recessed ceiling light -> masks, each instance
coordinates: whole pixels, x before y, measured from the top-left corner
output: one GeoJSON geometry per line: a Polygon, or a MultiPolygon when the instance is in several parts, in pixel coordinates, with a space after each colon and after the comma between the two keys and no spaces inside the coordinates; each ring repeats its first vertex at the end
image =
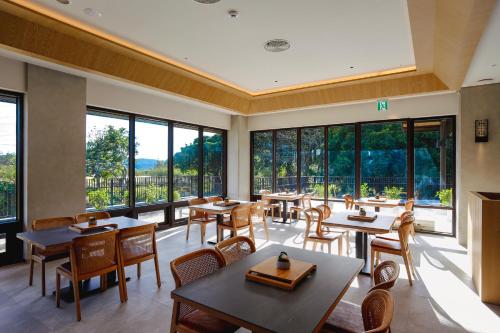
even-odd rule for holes
{"type": "Polygon", "coordinates": [[[239,12],[236,10],[229,10],[228,12],[228,16],[233,19],[235,19],[239,16],[239,12]]]}
{"type": "Polygon", "coordinates": [[[289,41],[282,39],[274,39],[267,41],[264,45],[265,50],[266,50],[270,52],[281,52],[289,49],[290,45],[289,41]]]}
{"type": "Polygon", "coordinates": [[[276,80],[273,82],[278,83],[278,81],[276,80]]]}
{"type": "Polygon", "coordinates": [[[220,1],[221,0],[193,0],[199,3],[206,4],[214,4],[220,1]]]}
{"type": "Polygon", "coordinates": [[[496,67],[496,64],[492,64],[491,67],[496,67]]]}
{"type": "Polygon", "coordinates": [[[82,11],[87,15],[93,17],[102,17],[103,14],[99,11],[93,8],[86,8],[82,11]]]}
{"type": "Polygon", "coordinates": [[[354,66],[350,66],[350,69],[354,69],[354,66]]]}
{"type": "Polygon", "coordinates": [[[71,3],[71,1],[69,0],[55,0],[61,4],[66,5],[72,4],[71,3]]]}

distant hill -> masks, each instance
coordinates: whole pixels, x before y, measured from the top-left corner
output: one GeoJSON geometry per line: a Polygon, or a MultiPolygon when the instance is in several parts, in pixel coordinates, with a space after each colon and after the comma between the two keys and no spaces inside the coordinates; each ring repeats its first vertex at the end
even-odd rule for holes
{"type": "Polygon", "coordinates": [[[159,161],[160,160],[153,159],[139,158],[141,159],[136,159],[135,163],[137,171],[138,170],[147,170],[152,169],[156,166],[159,161]]]}

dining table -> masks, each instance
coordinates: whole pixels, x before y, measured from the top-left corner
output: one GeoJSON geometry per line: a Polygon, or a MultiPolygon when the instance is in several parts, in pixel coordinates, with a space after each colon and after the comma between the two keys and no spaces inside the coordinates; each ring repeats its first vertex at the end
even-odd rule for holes
{"type": "MultiPolygon", "coordinates": [[[[90,231],[83,233],[79,233],[70,229],[67,227],[33,231],[27,231],[16,234],[16,237],[30,245],[35,246],[43,250],[49,250],[52,248],[58,248],[62,246],[70,247],[72,243],[73,239],[98,233],[103,232],[103,229],[90,231]]],[[[131,229],[145,225],[158,224],[154,222],[136,219],[122,216],[105,219],[100,219],[96,221],[97,225],[113,225],[112,229],[120,230],[131,229]]],[[[83,282],[80,286],[80,297],[83,298],[101,292],[100,284],[98,280],[89,279],[83,282]]],[[[61,289],[61,299],[69,303],[74,301],[73,287],[70,280],[69,286],[61,289]]],[[[108,287],[118,285],[116,272],[112,272],[107,274],[108,287]]]]}
{"type": "Polygon", "coordinates": [[[351,230],[356,232],[355,238],[356,258],[364,260],[364,265],[361,271],[364,274],[370,274],[370,259],[368,249],[368,234],[385,234],[390,233],[396,220],[396,216],[377,214],[376,219],[372,222],[353,220],[349,218],[349,215],[357,215],[356,211],[351,212],[332,212],[331,216],[325,219],[322,224],[327,227],[336,227],[344,229],[351,230]]]}
{"type": "Polygon", "coordinates": [[[179,288],[172,290],[171,297],[175,300],[206,312],[213,316],[255,332],[297,333],[302,332],[318,332],[343,296],[365,263],[360,259],[320,253],[281,245],[273,244],[245,257],[240,260],[179,288]],[[279,255],[281,251],[286,251],[288,257],[317,265],[317,269],[297,284],[293,290],[287,290],[248,280],[244,277],[250,268],[272,257],[279,255]]]}
{"type": "Polygon", "coordinates": [[[382,198],[378,199],[374,197],[362,197],[364,198],[357,199],[353,202],[356,206],[360,206],[374,207],[375,212],[380,212],[380,208],[394,208],[400,205],[400,199],[392,199],[382,198]]]}
{"type": "Polygon", "coordinates": [[[300,200],[303,198],[304,194],[299,194],[292,192],[286,193],[288,192],[280,192],[278,193],[266,194],[266,199],[272,200],[275,201],[281,201],[283,206],[282,213],[282,221],[272,221],[274,222],[287,223],[288,215],[288,202],[292,202],[296,205],[300,205],[300,200]]]}
{"type": "MultiPolygon", "coordinates": [[[[224,220],[224,214],[231,214],[232,210],[237,207],[241,204],[249,203],[250,201],[238,200],[236,204],[230,205],[221,205],[222,201],[216,202],[211,202],[207,203],[188,206],[189,209],[197,211],[216,216],[216,221],[217,225],[222,224],[224,220]]],[[[218,231],[217,236],[216,242],[210,241],[206,242],[209,244],[214,245],[224,239],[223,233],[225,233],[223,229],[220,236],[218,231]]]]}

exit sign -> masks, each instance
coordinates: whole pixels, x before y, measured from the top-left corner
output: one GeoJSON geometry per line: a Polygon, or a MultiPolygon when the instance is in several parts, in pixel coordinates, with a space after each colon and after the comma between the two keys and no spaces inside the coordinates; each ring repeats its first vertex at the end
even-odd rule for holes
{"type": "Polygon", "coordinates": [[[388,109],[388,100],[384,99],[382,100],[378,100],[377,103],[377,107],[378,111],[387,111],[388,109]]]}

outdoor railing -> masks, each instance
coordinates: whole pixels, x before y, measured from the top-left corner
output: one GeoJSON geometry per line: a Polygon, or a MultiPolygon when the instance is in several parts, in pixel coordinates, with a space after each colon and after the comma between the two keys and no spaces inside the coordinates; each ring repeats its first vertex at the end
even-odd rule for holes
{"type": "Polygon", "coordinates": [[[16,185],[13,183],[0,181],[0,220],[3,219],[14,217],[16,216],[16,185]]]}

